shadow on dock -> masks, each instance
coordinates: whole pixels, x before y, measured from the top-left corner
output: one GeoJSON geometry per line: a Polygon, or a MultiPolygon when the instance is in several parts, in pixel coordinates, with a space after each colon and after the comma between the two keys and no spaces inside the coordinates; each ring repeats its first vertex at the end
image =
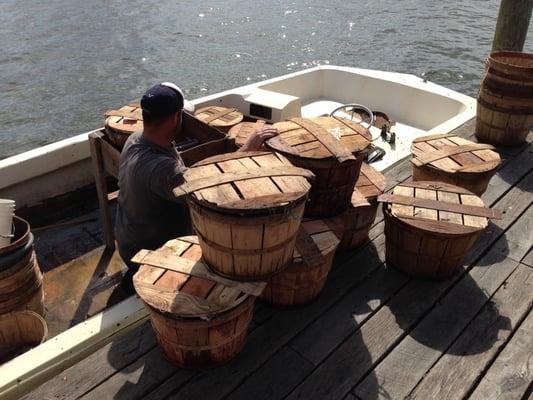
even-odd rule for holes
{"type": "Polygon", "coordinates": [[[495,263],[501,262],[506,258],[509,253],[509,246],[504,232],[499,226],[495,225],[493,221],[489,221],[488,227],[486,229],[478,240],[478,243],[484,241],[491,241],[498,237],[500,238],[497,243],[492,249],[490,258],[483,257],[478,261],[476,263],[477,266],[489,266],[495,263]]]}
{"type": "MultiPolygon", "coordinates": [[[[454,287],[453,291],[446,293],[424,317],[424,322],[419,324],[413,329],[413,320],[408,316],[412,314],[411,309],[420,309],[426,307],[418,303],[426,297],[430,299],[435,297],[434,293],[440,293],[449,281],[415,281],[410,286],[413,291],[412,302],[407,304],[390,303],[390,309],[402,329],[409,332],[408,335],[421,344],[441,352],[460,356],[480,354],[490,349],[497,340],[498,332],[502,330],[511,330],[511,324],[509,319],[505,317],[493,318],[500,313],[486,293],[478,286],[473,278],[467,272],[454,287]],[[489,308],[489,312],[485,311],[491,318],[498,321],[499,329],[495,329],[493,336],[482,341],[472,343],[467,353],[455,354],[451,345],[461,333],[463,329],[457,321],[461,319],[461,315],[470,314],[472,309],[480,309],[484,306],[489,308]]],[[[491,264],[495,263],[495,259],[489,256],[491,264]]]]}

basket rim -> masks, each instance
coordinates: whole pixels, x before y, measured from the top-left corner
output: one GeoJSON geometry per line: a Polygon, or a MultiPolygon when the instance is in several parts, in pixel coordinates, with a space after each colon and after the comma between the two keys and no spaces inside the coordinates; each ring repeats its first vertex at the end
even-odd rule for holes
{"type": "Polygon", "coordinates": [[[499,57],[506,57],[518,59],[529,59],[533,61],[533,54],[527,53],[518,52],[510,51],[498,51],[490,53],[487,59],[489,63],[494,63],[502,67],[510,67],[521,71],[522,72],[533,73],[533,66],[531,67],[508,63],[506,63],[500,60],[499,57]]]}
{"type": "Polygon", "coordinates": [[[5,320],[9,319],[16,315],[23,315],[35,319],[39,322],[43,329],[43,334],[39,344],[43,343],[46,339],[48,335],[48,327],[46,322],[44,318],[39,314],[33,311],[29,310],[21,310],[17,311],[13,311],[0,315],[0,324],[5,320]]]}

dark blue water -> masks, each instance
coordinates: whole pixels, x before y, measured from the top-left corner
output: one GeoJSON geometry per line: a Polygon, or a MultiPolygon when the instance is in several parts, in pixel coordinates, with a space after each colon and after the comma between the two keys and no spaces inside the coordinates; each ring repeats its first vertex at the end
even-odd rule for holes
{"type": "MultiPolygon", "coordinates": [[[[137,98],[152,84],[166,80],[177,82],[193,98],[320,64],[333,64],[411,73],[470,95],[475,95],[483,67],[483,61],[490,49],[500,0],[427,0],[297,1],[249,0],[199,1],[53,0],[1,0],[0,6],[0,158],[96,128],[102,124],[104,111],[137,98]]],[[[524,50],[533,51],[532,33],[524,50]]]]}

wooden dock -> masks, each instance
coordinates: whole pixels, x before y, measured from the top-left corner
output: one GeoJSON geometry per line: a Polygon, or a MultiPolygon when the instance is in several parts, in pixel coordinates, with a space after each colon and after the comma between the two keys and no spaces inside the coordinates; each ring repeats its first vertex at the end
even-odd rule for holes
{"type": "MultiPolygon", "coordinates": [[[[531,309],[533,298],[533,207],[533,148],[530,144],[519,149],[500,149],[504,164],[492,181],[483,197],[486,204],[503,212],[503,219],[492,222],[469,256],[462,271],[451,279],[439,282],[415,280],[384,265],[383,217],[379,215],[371,232],[372,241],[356,251],[338,255],[322,295],[311,305],[299,308],[279,310],[258,301],[247,344],[241,354],[229,364],[209,371],[197,372],[173,368],[162,356],[148,322],[102,348],[27,395],[25,399],[199,399],[348,399],[526,399],[532,395],[533,316],[531,309]]],[[[403,162],[386,173],[388,189],[410,178],[410,162],[403,162]]],[[[474,122],[470,121],[454,132],[468,138],[472,136],[474,122]]]]}

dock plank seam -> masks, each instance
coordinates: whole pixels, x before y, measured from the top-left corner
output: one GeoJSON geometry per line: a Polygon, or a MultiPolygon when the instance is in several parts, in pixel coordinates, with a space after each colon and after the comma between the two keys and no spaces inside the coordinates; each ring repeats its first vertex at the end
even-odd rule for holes
{"type": "MultiPolygon", "coordinates": [[[[467,399],[472,395],[496,360],[505,349],[515,335],[518,331],[533,309],[533,305],[531,305],[528,310],[520,319],[515,328],[507,338],[484,368],[470,388],[465,395],[464,398],[467,399]]],[[[530,267],[524,264],[519,264],[525,267],[530,267]]]]}

